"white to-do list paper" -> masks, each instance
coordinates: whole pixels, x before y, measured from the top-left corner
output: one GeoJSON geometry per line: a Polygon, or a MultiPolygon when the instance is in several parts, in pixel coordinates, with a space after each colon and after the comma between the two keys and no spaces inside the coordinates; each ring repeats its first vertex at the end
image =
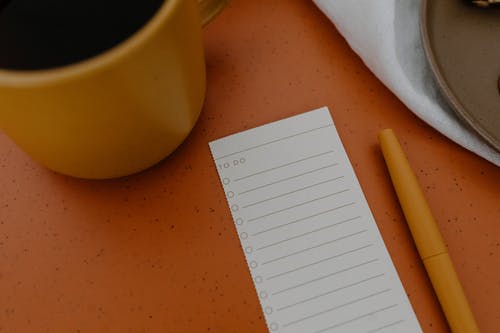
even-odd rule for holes
{"type": "Polygon", "coordinates": [[[313,111],[255,128],[211,142],[210,146],[262,309],[270,332],[302,333],[343,332],[355,333],[392,332],[422,332],[377,227],[337,133],[328,109],[324,107],[313,111]]]}

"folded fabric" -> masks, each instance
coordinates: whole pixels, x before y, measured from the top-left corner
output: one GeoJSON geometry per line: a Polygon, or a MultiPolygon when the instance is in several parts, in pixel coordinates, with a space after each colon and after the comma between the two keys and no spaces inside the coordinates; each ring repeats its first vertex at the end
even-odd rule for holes
{"type": "Polygon", "coordinates": [[[345,38],[352,49],[359,55],[370,70],[413,112],[424,121],[452,140],[500,167],[500,153],[487,144],[458,118],[442,97],[426,59],[420,35],[419,19],[421,0],[313,0],[316,4],[335,25],[338,30],[345,38]]]}

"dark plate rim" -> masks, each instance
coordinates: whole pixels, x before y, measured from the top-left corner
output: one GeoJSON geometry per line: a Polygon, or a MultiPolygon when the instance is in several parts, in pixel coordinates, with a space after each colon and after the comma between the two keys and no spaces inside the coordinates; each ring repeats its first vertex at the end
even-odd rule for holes
{"type": "Polygon", "coordinates": [[[420,32],[426,57],[431,69],[443,96],[458,116],[464,121],[496,150],[500,152],[500,138],[492,135],[487,131],[477,122],[473,116],[474,113],[469,111],[463,106],[449,87],[445,78],[441,72],[433,51],[431,44],[427,25],[428,23],[428,0],[422,0],[420,11],[420,32]]]}

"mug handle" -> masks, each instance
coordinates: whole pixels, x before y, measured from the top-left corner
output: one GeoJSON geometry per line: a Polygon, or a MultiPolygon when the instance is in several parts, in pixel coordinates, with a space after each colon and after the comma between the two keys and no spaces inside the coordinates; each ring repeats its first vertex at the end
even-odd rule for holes
{"type": "Polygon", "coordinates": [[[198,4],[200,9],[202,24],[202,26],[204,26],[208,23],[226,6],[229,1],[230,0],[198,0],[198,4]]]}

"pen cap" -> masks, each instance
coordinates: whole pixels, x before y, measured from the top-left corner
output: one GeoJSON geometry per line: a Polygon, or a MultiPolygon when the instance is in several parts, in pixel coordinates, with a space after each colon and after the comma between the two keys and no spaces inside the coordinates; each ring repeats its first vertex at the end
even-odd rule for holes
{"type": "Polygon", "coordinates": [[[434,218],[415,175],[394,133],[391,129],[387,129],[380,132],[379,137],[382,152],[385,160],[397,195],[401,206],[421,258],[424,259],[447,251],[434,218]]]}
{"type": "Polygon", "coordinates": [[[450,327],[453,333],[478,333],[480,332],[460,282],[453,266],[451,259],[447,253],[435,256],[423,261],[434,289],[441,305],[450,327]]]}

